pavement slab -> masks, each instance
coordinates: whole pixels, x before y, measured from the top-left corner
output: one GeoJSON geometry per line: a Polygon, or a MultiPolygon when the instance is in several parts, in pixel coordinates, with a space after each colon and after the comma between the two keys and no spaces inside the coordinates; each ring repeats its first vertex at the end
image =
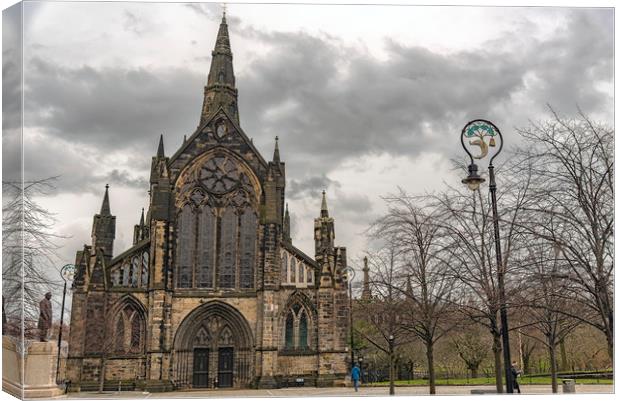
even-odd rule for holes
{"type": "MultiPolygon", "coordinates": [[[[388,396],[388,387],[361,387],[357,393],[350,387],[327,388],[301,387],[299,388],[269,389],[203,390],[180,391],[161,393],[148,393],[136,391],[112,392],[99,393],[95,392],[70,393],[62,397],[69,399],[128,399],[193,398],[201,399],[208,398],[218,399],[223,398],[271,397],[282,398],[307,397],[337,397],[370,396],[388,396]]],[[[437,386],[437,395],[471,395],[472,390],[481,390],[492,391],[494,386],[437,386]]],[[[578,385],[576,387],[576,394],[613,394],[614,390],[613,385],[578,385]]],[[[420,386],[411,386],[409,387],[396,387],[395,392],[396,396],[428,395],[428,388],[420,386]]],[[[521,385],[522,394],[534,395],[539,394],[551,394],[551,385],[521,385]]]]}

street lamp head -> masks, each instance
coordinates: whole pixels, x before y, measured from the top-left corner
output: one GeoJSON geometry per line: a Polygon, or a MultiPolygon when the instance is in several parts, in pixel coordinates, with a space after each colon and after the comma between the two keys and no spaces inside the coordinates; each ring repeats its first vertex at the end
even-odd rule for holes
{"type": "Polygon", "coordinates": [[[490,164],[492,165],[493,160],[501,151],[503,147],[503,139],[500,131],[491,121],[480,119],[476,119],[466,124],[462,130],[461,135],[461,142],[462,146],[470,158],[472,165],[474,159],[483,159],[491,155],[490,164]],[[475,155],[469,150],[474,147],[475,155]],[[497,148],[495,152],[491,152],[491,148],[497,148]]]}
{"type": "Polygon", "coordinates": [[[394,339],[394,337],[391,333],[388,338],[390,340],[388,341],[393,341],[394,339]]]}
{"type": "Polygon", "coordinates": [[[65,282],[74,280],[73,279],[75,274],[75,265],[71,264],[66,264],[61,268],[60,273],[61,277],[65,282]]]}
{"type": "Polygon", "coordinates": [[[473,163],[468,166],[469,175],[461,181],[472,191],[475,191],[479,189],[480,184],[486,180],[478,175],[478,168],[476,164],[473,163]]]}

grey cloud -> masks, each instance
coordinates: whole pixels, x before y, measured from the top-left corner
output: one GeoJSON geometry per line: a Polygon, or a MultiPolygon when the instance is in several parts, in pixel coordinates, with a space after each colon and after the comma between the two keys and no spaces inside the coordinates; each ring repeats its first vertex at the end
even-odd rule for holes
{"type": "Polygon", "coordinates": [[[372,207],[370,200],[367,195],[355,194],[348,195],[344,194],[340,194],[335,200],[335,204],[337,209],[340,213],[350,214],[361,217],[367,215],[371,211],[372,207]]]}
{"type": "MultiPolygon", "coordinates": [[[[550,103],[561,111],[572,111],[577,103],[587,113],[606,107],[611,100],[592,83],[598,81],[611,83],[613,79],[613,12],[577,10],[569,13],[568,24],[546,40],[514,40],[523,37],[523,31],[507,32],[503,40],[489,43],[484,50],[476,49],[445,55],[420,47],[410,47],[386,41],[387,60],[379,60],[328,35],[314,36],[303,32],[287,33],[264,33],[229,17],[230,32],[268,45],[269,51],[254,55],[251,65],[237,76],[241,124],[266,157],[270,157],[275,134],[280,136],[281,157],[287,164],[287,176],[297,178],[289,181],[287,192],[292,199],[318,196],[323,188],[337,185],[325,176],[344,160],[382,152],[415,156],[422,151],[437,151],[449,154],[458,147],[458,142],[450,140],[468,118],[482,116],[499,121],[508,127],[524,123],[545,113],[545,104],[550,103]],[[520,105],[514,100],[520,96],[524,97],[520,105]]],[[[194,131],[199,119],[204,75],[185,69],[155,69],[94,68],[87,65],[72,67],[55,65],[36,57],[28,60],[26,75],[26,126],[42,131],[51,138],[82,146],[90,152],[119,152],[132,155],[132,160],[117,168],[118,176],[96,179],[113,179],[132,187],[144,184],[138,176],[146,173],[160,133],[164,132],[167,151],[185,135],[194,131]],[[130,178],[122,175],[127,171],[134,173],[130,178]]],[[[97,173],[96,163],[78,155],[66,155],[67,150],[57,149],[65,160],[54,164],[41,155],[40,167],[29,167],[40,172],[56,166],[67,180],[67,187],[73,190],[97,173]],[[73,167],[79,170],[75,178],[67,177],[73,167]]],[[[220,19],[220,5],[187,4],[197,13],[211,19],[220,19]]],[[[209,55],[196,54],[201,60],[209,55]]],[[[5,85],[3,91],[15,90],[5,85]]]]}
{"type": "Polygon", "coordinates": [[[520,48],[512,45],[524,32],[508,32],[501,41],[491,42],[484,48],[443,55],[421,47],[407,47],[390,41],[386,42],[389,59],[383,62],[328,37],[318,37],[303,33],[284,33],[264,34],[249,28],[241,30],[244,36],[272,44],[272,50],[254,60],[246,75],[239,77],[241,119],[247,131],[259,138],[270,138],[274,132],[281,136],[282,154],[294,174],[309,170],[330,171],[346,157],[358,157],[384,151],[391,154],[416,156],[420,151],[434,150],[449,154],[457,148],[458,142],[443,140],[458,133],[462,124],[473,117],[483,116],[500,121],[508,128],[522,124],[544,113],[546,102],[571,112],[577,103],[589,113],[608,104],[609,98],[592,84],[594,76],[606,82],[612,79],[612,18],[610,13],[577,10],[569,14],[568,25],[545,41],[529,40],[520,48]],[[524,104],[516,104],[515,97],[525,95],[524,104]],[[278,115],[279,107],[287,111],[278,115]]]}
{"type": "Polygon", "coordinates": [[[336,187],[340,187],[340,183],[337,181],[329,179],[325,174],[318,176],[313,176],[302,179],[290,179],[286,189],[287,197],[294,200],[308,198],[320,199],[321,193],[323,190],[327,190],[331,186],[336,187]]]}
{"type": "Polygon", "coordinates": [[[98,148],[101,152],[131,148],[149,155],[154,154],[159,134],[163,133],[169,138],[175,138],[193,132],[198,123],[201,103],[202,76],[185,69],[134,69],[112,68],[97,69],[87,66],[71,68],[51,64],[39,58],[33,58],[28,64],[26,73],[25,110],[26,117],[25,126],[42,129],[49,134],[73,143],[79,143],[98,148]]]}

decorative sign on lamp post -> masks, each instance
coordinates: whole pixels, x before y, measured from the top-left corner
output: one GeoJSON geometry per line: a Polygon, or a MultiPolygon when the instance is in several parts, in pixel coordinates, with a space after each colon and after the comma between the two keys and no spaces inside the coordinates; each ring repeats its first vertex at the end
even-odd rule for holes
{"type": "Polygon", "coordinates": [[[503,147],[503,138],[499,129],[489,120],[477,119],[466,124],[461,133],[461,145],[470,158],[470,164],[468,168],[468,176],[461,182],[467,185],[470,190],[476,191],[485,180],[478,173],[478,167],[473,160],[480,160],[490,157],[488,166],[489,178],[489,190],[491,194],[496,256],[500,310],[502,341],[505,375],[507,393],[513,393],[513,381],[511,371],[511,361],[509,343],[509,333],[506,304],[504,276],[506,271],[502,258],[496,195],[496,186],[493,161],[499,154],[503,147]]]}

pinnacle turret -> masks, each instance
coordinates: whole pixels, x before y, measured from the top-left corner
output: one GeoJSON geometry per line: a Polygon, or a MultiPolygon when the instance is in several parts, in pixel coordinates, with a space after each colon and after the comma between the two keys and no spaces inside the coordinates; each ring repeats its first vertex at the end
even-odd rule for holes
{"type": "Polygon", "coordinates": [[[364,256],[363,263],[364,261],[363,274],[363,287],[362,294],[361,298],[364,300],[367,300],[371,298],[371,294],[369,281],[369,275],[368,258],[364,256]]]}
{"type": "Polygon", "coordinates": [[[273,157],[273,162],[279,165],[280,161],[280,157],[278,141],[279,139],[277,135],[275,138],[275,145],[273,157]]]}
{"type": "Polygon", "coordinates": [[[322,192],[321,217],[329,217],[329,216],[326,199],[326,193],[324,189],[322,192]]]}
{"type": "Polygon", "coordinates": [[[111,214],[109,198],[108,190],[110,185],[106,184],[105,188],[105,192],[100,212],[100,215],[105,216],[110,216],[111,214]]]}
{"type": "Polygon", "coordinates": [[[160,135],[160,137],[157,152],[157,156],[158,158],[162,158],[165,157],[163,139],[163,134],[160,135]]]}

